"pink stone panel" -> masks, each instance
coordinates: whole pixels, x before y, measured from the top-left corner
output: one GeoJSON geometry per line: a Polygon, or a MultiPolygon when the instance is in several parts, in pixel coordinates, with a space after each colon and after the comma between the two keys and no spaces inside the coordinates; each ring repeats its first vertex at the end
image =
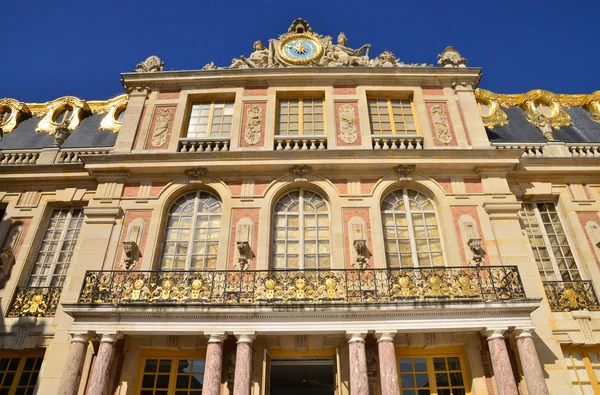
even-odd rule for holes
{"type": "Polygon", "coordinates": [[[337,131],[336,135],[337,137],[337,146],[358,146],[362,145],[359,116],[358,102],[336,102],[335,105],[336,127],[337,131]],[[344,142],[341,137],[341,124],[339,112],[341,107],[346,104],[351,105],[354,109],[355,114],[356,118],[356,128],[357,138],[354,142],[349,144],[344,142]]]}
{"type": "Polygon", "coordinates": [[[160,194],[167,184],[166,182],[152,182],[151,190],[150,193],[151,197],[156,197],[160,195],[160,194]]]}
{"type": "Polygon", "coordinates": [[[435,146],[458,146],[458,144],[456,136],[448,108],[447,103],[443,102],[427,102],[426,104],[428,115],[429,120],[432,132],[433,141],[435,146]],[[452,141],[446,145],[438,140],[435,131],[435,129],[431,112],[431,107],[441,105],[444,109],[446,113],[449,127],[449,131],[452,137],[452,141]]]}
{"type": "Polygon", "coordinates": [[[465,178],[464,181],[465,186],[467,194],[479,194],[483,193],[483,190],[480,178],[465,178]]]}
{"type": "Polygon", "coordinates": [[[265,138],[265,131],[267,108],[267,102],[248,102],[243,104],[243,114],[241,135],[239,140],[241,147],[263,147],[265,138]],[[260,139],[257,144],[251,145],[247,143],[244,137],[247,121],[247,117],[248,109],[256,105],[262,109],[262,117],[261,134],[260,139]]]}
{"type": "Polygon", "coordinates": [[[356,86],[352,85],[339,85],[333,87],[334,91],[334,95],[355,95],[356,93],[356,86]]]}
{"type": "Polygon", "coordinates": [[[268,87],[248,87],[246,88],[245,89],[245,95],[248,96],[267,96],[268,91],[268,87]]]}
{"type": "Polygon", "coordinates": [[[333,180],[329,180],[333,183],[337,190],[339,194],[346,194],[348,193],[347,189],[347,180],[345,179],[331,179],[333,180]]]}
{"type": "MultiPolygon", "coordinates": [[[[463,240],[462,232],[461,231],[459,221],[461,216],[465,215],[469,215],[475,220],[479,235],[482,239],[482,246],[485,250],[485,239],[483,236],[483,232],[478,214],[477,207],[474,206],[470,207],[452,207],[452,211],[456,232],[459,239],[461,248],[459,248],[461,253],[462,261],[461,265],[467,265],[465,251],[463,247],[469,240],[463,240]]],[[[484,262],[489,265],[489,258],[487,254],[484,257],[484,262]]]]}
{"type": "Polygon", "coordinates": [[[158,96],[158,100],[177,99],[179,98],[180,92],[181,91],[161,91],[158,96]]]}
{"type": "MultiPolygon", "coordinates": [[[[596,247],[594,245],[593,241],[591,240],[586,227],[587,222],[592,221],[596,222],[596,223],[600,224],[600,215],[596,212],[578,212],[577,215],[579,219],[582,228],[585,234],[587,242],[591,250],[594,251],[596,247]]],[[[600,268],[600,263],[598,260],[597,254],[593,254],[595,260],[598,267],[600,268]]]]}
{"type": "Polygon", "coordinates": [[[133,198],[138,196],[139,192],[140,183],[125,183],[123,191],[123,197],[128,198],[133,198]]]}
{"type": "Polygon", "coordinates": [[[134,149],[138,149],[142,147],[138,147],[138,142],[141,132],[142,123],[143,123],[147,107],[148,106],[144,106],[139,120],[138,123],[135,136],[133,145],[134,149]]]}
{"type": "Polygon", "coordinates": [[[361,192],[364,193],[372,194],[375,186],[379,180],[375,179],[361,179],[361,192]]]}
{"type": "Polygon", "coordinates": [[[254,187],[255,195],[262,196],[265,192],[267,188],[271,183],[273,181],[269,180],[255,180],[255,185],[254,187]]]}
{"type": "Polygon", "coordinates": [[[241,194],[241,190],[242,182],[240,181],[230,181],[225,183],[231,192],[232,196],[240,196],[241,194]]]}
{"type": "Polygon", "coordinates": [[[454,191],[452,191],[451,179],[449,178],[437,178],[436,181],[445,192],[446,194],[450,194],[454,191]]]}
{"type": "Polygon", "coordinates": [[[424,86],[422,88],[423,90],[423,94],[426,95],[438,95],[443,96],[444,94],[443,88],[439,86],[424,86]]]}
{"type": "MultiPolygon", "coordinates": [[[[354,248],[350,239],[350,236],[348,228],[348,224],[352,217],[360,217],[365,221],[366,225],[366,234],[368,235],[368,239],[367,246],[372,255],[373,251],[372,236],[369,208],[343,208],[343,225],[344,243],[346,247],[346,268],[352,268],[353,266],[351,261],[350,248],[354,248]]],[[[372,262],[370,262],[370,266],[373,266],[372,262]]]]}
{"type": "Polygon", "coordinates": [[[471,141],[469,131],[467,125],[465,121],[464,114],[462,106],[462,103],[459,101],[457,101],[457,105],[461,120],[465,133],[468,145],[471,146],[471,141]]]}
{"type": "Polygon", "coordinates": [[[129,230],[129,226],[134,219],[141,218],[144,222],[143,232],[139,248],[141,253],[136,266],[131,270],[139,270],[142,266],[144,249],[145,249],[152,214],[152,210],[128,210],[125,215],[125,219],[123,229],[118,247],[117,255],[117,259],[114,265],[115,270],[125,269],[123,259],[124,261],[123,242],[124,242],[129,230]]]}
{"type": "Polygon", "coordinates": [[[229,248],[229,254],[228,269],[240,268],[235,261],[235,256],[237,225],[241,219],[247,217],[251,219],[254,224],[253,239],[252,237],[251,248],[254,256],[248,269],[256,270],[258,237],[260,209],[232,208],[231,224],[231,236],[229,248]]]}
{"type": "Polygon", "coordinates": [[[148,150],[153,150],[164,149],[168,147],[170,141],[177,108],[176,106],[155,106],[153,117],[148,134],[145,149],[148,150]],[[167,132],[167,136],[164,144],[158,147],[152,146],[152,136],[157,118],[159,112],[165,109],[170,109],[172,113],[171,123],[170,124],[167,132]]]}

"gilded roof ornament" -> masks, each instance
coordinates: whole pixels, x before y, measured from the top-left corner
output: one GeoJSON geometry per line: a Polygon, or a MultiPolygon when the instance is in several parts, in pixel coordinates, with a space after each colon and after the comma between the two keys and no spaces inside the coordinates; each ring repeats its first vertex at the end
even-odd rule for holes
{"type": "Polygon", "coordinates": [[[503,126],[508,124],[508,118],[506,113],[501,108],[502,106],[509,107],[510,105],[507,101],[503,100],[501,96],[485,89],[477,88],[475,91],[475,96],[478,101],[486,105],[489,109],[489,116],[482,116],[483,121],[485,126],[491,129],[497,126],[503,126]]]}
{"type": "Polygon", "coordinates": [[[164,63],[157,55],[150,56],[144,61],[138,64],[137,64],[135,72],[158,72],[163,71],[164,67],[164,63]]]}
{"type": "Polygon", "coordinates": [[[592,118],[595,122],[600,123],[600,90],[586,96],[587,97],[584,103],[585,108],[591,113],[592,118]]]}
{"type": "Polygon", "coordinates": [[[115,133],[119,131],[121,127],[121,121],[118,120],[119,116],[125,109],[128,103],[128,96],[124,94],[116,97],[107,102],[89,102],[93,112],[100,114],[107,113],[101,121],[99,129],[102,130],[108,130],[115,133]],[[96,107],[96,103],[100,104],[96,107]]]}
{"type": "Polygon", "coordinates": [[[526,112],[527,119],[533,124],[539,127],[539,112],[537,107],[540,105],[547,105],[552,111],[552,115],[547,115],[541,114],[550,122],[553,129],[558,129],[565,126],[569,126],[573,124],[570,117],[566,112],[563,107],[564,106],[570,107],[565,102],[561,102],[559,96],[549,91],[539,89],[530,91],[521,96],[519,104],[526,112]]]}
{"type": "Polygon", "coordinates": [[[448,46],[442,53],[438,55],[438,65],[441,67],[466,67],[467,59],[461,56],[459,52],[452,46],[448,46]]]}
{"type": "Polygon", "coordinates": [[[0,100],[0,126],[2,129],[3,133],[9,133],[15,129],[22,120],[31,116],[31,112],[29,108],[26,104],[10,98],[5,98],[0,100]]]}
{"type": "Polygon", "coordinates": [[[56,132],[56,128],[63,123],[57,121],[57,117],[66,111],[65,120],[70,122],[68,127],[71,131],[77,128],[85,116],[91,113],[89,105],[83,100],[70,96],[65,96],[46,103],[29,105],[33,114],[38,116],[45,115],[39,123],[36,132],[45,132],[52,135],[56,132]]]}

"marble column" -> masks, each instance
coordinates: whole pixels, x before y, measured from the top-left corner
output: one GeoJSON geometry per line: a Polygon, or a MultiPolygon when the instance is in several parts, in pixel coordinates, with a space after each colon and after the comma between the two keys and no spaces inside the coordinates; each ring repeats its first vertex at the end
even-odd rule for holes
{"type": "Polygon", "coordinates": [[[221,382],[223,359],[223,342],[226,337],[224,334],[213,334],[208,341],[206,355],[206,362],[202,395],[219,395],[221,388],[221,382]]]}
{"type": "Polygon", "coordinates": [[[393,339],[394,333],[377,333],[376,336],[378,340],[379,371],[381,386],[381,395],[396,395],[400,393],[398,373],[398,370],[393,339]]]}
{"type": "Polygon", "coordinates": [[[92,373],[88,390],[87,395],[104,395],[108,394],[109,390],[108,388],[111,370],[114,362],[116,342],[121,338],[120,334],[116,334],[103,334],[100,343],[98,352],[92,373]]]}
{"type": "Polygon", "coordinates": [[[367,368],[365,346],[364,338],[366,334],[360,333],[356,333],[348,335],[349,341],[350,382],[350,395],[369,395],[368,373],[367,368]]]}
{"type": "Polygon", "coordinates": [[[527,388],[529,394],[544,395],[548,395],[549,393],[546,384],[543,369],[536,351],[531,329],[521,329],[516,337],[516,343],[527,388]]]}
{"type": "Polygon", "coordinates": [[[252,344],[255,336],[252,334],[235,335],[238,339],[237,344],[235,368],[234,384],[233,395],[250,395],[252,376],[252,358],[253,354],[252,349],[252,344]]]}
{"type": "Polygon", "coordinates": [[[506,346],[504,335],[503,336],[504,330],[495,330],[486,332],[494,376],[499,393],[503,395],[518,395],[518,391],[506,346]]]}
{"type": "Polygon", "coordinates": [[[61,379],[58,392],[59,395],[76,395],[78,392],[82,375],[82,371],[84,366],[88,345],[90,338],[88,334],[77,333],[72,335],[70,351],[66,363],[61,379]]]}

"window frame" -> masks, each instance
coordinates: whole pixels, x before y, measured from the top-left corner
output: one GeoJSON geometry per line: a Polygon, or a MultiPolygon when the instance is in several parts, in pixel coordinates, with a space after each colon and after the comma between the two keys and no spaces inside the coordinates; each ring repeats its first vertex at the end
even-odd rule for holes
{"type": "MultiPolygon", "coordinates": [[[[561,282],[566,281],[580,281],[585,280],[584,272],[579,264],[579,260],[573,247],[574,245],[568,230],[565,226],[565,222],[558,206],[558,202],[545,200],[541,200],[537,201],[532,201],[522,202],[523,207],[521,211],[525,208],[525,205],[532,205],[534,209],[534,214],[543,239],[548,256],[551,263],[555,279],[551,280],[545,279],[548,271],[543,270],[544,276],[541,269],[537,267],[538,263],[535,257],[534,247],[531,243],[527,228],[530,225],[521,218],[520,219],[523,225],[534,261],[539,274],[543,281],[557,281],[561,282]],[[571,270],[567,269],[571,278],[570,280],[563,279],[551,243],[538,207],[538,204],[552,204],[556,211],[560,225],[563,229],[567,242],[576,266],[579,279],[572,279],[571,270]]],[[[555,230],[554,223],[552,228],[555,230]]]]}
{"type": "Polygon", "coordinates": [[[72,207],[52,207],[44,222],[43,233],[39,236],[39,240],[28,273],[25,286],[31,288],[62,288],[68,276],[68,272],[75,257],[75,253],[78,249],[81,242],[80,234],[83,227],[85,218],[84,207],[76,206],[72,207]],[[53,212],[62,210],[69,210],[65,222],[65,227],[61,230],[55,251],[55,254],[50,264],[52,269],[46,276],[47,278],[44,285],[29,285],[34,274],[33,272],[36,266],[39,255],[52,219],[53,212]],[[74,210],[81,210],[82,214],[81,223],[78,229],[77,239],[72,249],[71,259],[68,264],[59,277],[64,277],[60,285],[50,285],[54,274],[54,269],[56,266],[62,250],[61,249],[65,242],[65,237],[68,230],[68,225],[72,218],[74,210]]]}
{"type": "MultiPolygon", "coordinates": [[[[331,244],[332,240],[331,233],[331,208],[328,200],[320,193],[310,188],[297,188],[288,190],[279,195],[272,208],[271,221],[271,241],[270,246],[271,250],[269,270],[319,270],[332,269],[332,253],[331,244]],[[329,268],[323,268],[319,267],[319,258],[318,245],[319,238],[318,237],[318,218],[315,225],[317,236],[315,240],[315,246],[316,250],[315,254],[317,259],[315,268],[305,268],[305,259],[304,212],[303,208],[304,196],[304,192],[312,193],[320,197],[326,205],[327,211],[328,226],[329,264],[329,268]],[[276,244],[277,240],[276,236],[277,228],[276,216],[277,214],[276,207],[283,197],[297,191],[299,192],[299,206],[301,210],[298,211],[298,268],[291,268],[287,267],[287,252],[287,235],[285,240],[286,244],[286,251],[284,255],[286,258],[286,268],[277,268],[275,264],[277,255],[276,244]]],[[[288,228],[286,223],[286,234],[288,228]]]]}
{"type": "MultiPolygon", "coordinates": [[[[417,114],[416,116],[414,101],[412,97],[369,95],[371,96],[367,96],[367,109],[369,117],[369,127],[371,136],[421,136],[417,114]],[[393,111],[392,102],[393,100],[408,101],[410,102],[411,112],[415,126],[415,133],[407,133],[406,130],[400,134],[396,129],[396,124],[393,111]],[[391,134],[374,133],[373,124],[371,118],[371,108],[370,101],[372,100],[386,100],[387,107],[388,111],[387,114],[390,118],[391,134]]],[[[406,115],[403,110],[402,114],[403,122],[406,115]]],[[[378,111],[378,116],[380,116],[382,112],[378,111]]]]}
{"type": "MultiPolygon", "coordinates": [[[[188,114],[187,128],[185,130],[185,135],[183,138],[196,140],[207,139],[230,139],[233,133],[233,128],[235,112],[235,98],[227,99],[222,98],[218,99],[196,100],[191,102],[188,114]],[[232,107],[232,113],[231,128],[228,136],[223,136],[222,127],[224,123],[221,121],[221,127],[217,137],[212,136],[211,137],[215,105],[218,102],[222,102],[226,105],[231,102],[232,107]],[[210,104],[208,117],[208,121],[206,125],[206,136],[200,137],[189,137],[189,130],[191,125],[192,113],[195,104],[196,105],[210,104]]],[[[200,125],[197,122],[195,126],[200,125]]],[[[193,133],[198,134],[198,131],[193,133]]]]}
{"type": "MultiPolygon", "coordinates": [[[[411,249],[411,258],[413,263],[412,268],[424,268],[447,267],[447,262],[441,224],[439,220],[437,207],[434,200],[422,191],[404,186],[391,189],[384,193],[380,202],[380,216],[384,246],[384,252],[386,268],[391,269],[411,268],[408,266],[402,266],[400,261],[400,266],[396,267],[391,267],[388,259],[386,231],[386,226],[384,218],[383,202],[393,192],[402,190],[403,199],[405,210],[404,212],[406,219],[409,241],[411,249]],[[417,240],[415,233],[410,205],[410,200],[408,195],[408,191],[414,191],[426,197],[432,204],[438,230],[438,237],[440,241],[441,255],[443,261],[443,265],[431,265],[425,266],[420,264],[418,257],[417,246],[417,240]]],[[[428,249],[429,258],[431,263],[431,251],[428,249]]],[[[393,214],[399,213],[399,211],[389,211],[393,214]]],[[[427,213],[427,211],[417,211],[420,213],[427,213]]],[[[395,238],[397,243],[400,238],[395,238]]],[[[400,255],[400,250],[398,250],[397,255],[400,255]]],[[[425,240],[429,240],[428,236],[425,240]]]]}
{"type": "MultiPolygon", "coordinates": [[[[573,361],[572,353],[580,353],[582,357],[582,362],[588,376],[588,380],[595,393],[600,393],[600,377],[597,377],[594,371],[594,367],[589,358],[588,352],[593,352],[598,353],[600,359],[600,347],[589,347],[589,348],[570,346],[562,347],[563,357],[567,371],[570,372],[569,367],[575,368],[576,366],[573,361]],[[565,356],[566,352],[570,354],[571,366],[567,365],[565,356]]],[[[584,394],[581,384],[587,382],[580,379],[576,369],[573,369],[577,382],[573,382],[573,377],[570,373],[568,374],[569,380],[573,387],[577,384],[579,390],[584,394]]],[[[599,368],[600,364],[598,364],[599,368]]]]}
{"type": "MultiPolygon", "coordinates": [[[[276,121],[277,125],[275,137],[298,138],[306,137],[323,138],[327,137],[326,107],[325,97],[320,95],[301,96],[281,97],[277,99],[276,116],[276,121]],[[281,100],[298,100],[298,135],[286,134],[281,134],[281,124],[280,120],[281,110],[281,100]],[[312,134],[304,134],[304,100],[315,100],[320,98],[321,102],[323,121],[322,119],[323,127],[323,135],[315,134],[314,122],[316,122],[314,119],[314,111],[310,114],[313,116],[313,122],[312,134]]],[[[313,111],[314,109],[314,101],[312,104],[313,111]]],[[[289,128],[285,131],[289,132],[289,128]]],[[[289,119],[287,123],[289,125],[289,119]]]]}
{"type": "MultiPolygon", "coordinates": [[[[32,351],[16,351],[0,350],[0,358],[18,358],[20,359],[19,363],[15,372],[14,378],[12,383],[8,390],[8,395],[14,395],[17,389],[20,389],[19,382],[24,370],[24,366],[26,362],[27,358],[42,358],[42,365],[44,361],[44,350],[37,349],[32,351]]],[[[39,381],[39,373],[41,370],[41,364],[39,369],[37,370],[38,376],[35,383],[33,383],[33,389],[37,384],[38,379],[39,381]]],[[[37,372],[34,368],[31,372],[37,372]]],[[[1,387],[2,382],[0,382],[0,389],[1,387]]],[[[30,387],[29,383],[26,388],[30,387]]],[[[2,373],[7,371],[0,371],[2,373]]],[[[3,376],[2,380],[5,378],[3,376]]]]}
{"type": "MultiPolygon", "coordinates": [[[[217,239],[217,253],[215,259],[215,268],[213,269],[207,267],[197,268],[191,268],[192,251],[194,242],[201,241],[206,243],[210,242],[210,239],[194,240],[194,236],[197,229],[196,227],[198,215],[198,205],[200,194],[205,193],[211,195],[220,203],[221,209],[218,214],[220,218],[219,228],[219,232],[223,225],[224,206],[223,201],[218,194],[208,190],[201,189],[187,191],[178,195],[171,202],[167,207],[163,229],[163,237],[158,256],[158,270],[167,272],[170,271],[203,271],[218,270],[218,253],[221,246],[221,240],[220,233],[217,239]],[[174,204],[181,198],[195,192],[193,211],[191,217],[190,234],[187,246],[187,250],[185,262],[185,268],[163,268],[162,261],[163,263],[164,250],[168,241],[169,219],[171,215],[171,210],[174,204]]],[[[204,262],[210,254],[204,253],[204,262]]],[[[170,254],[175,258],[176,254],[170,254]]],[[[217,213],[210,213],[211,216],[217,213]]],[[[179,242],[177,239],[173,242],[179,242]]]]}
{"type": "MultiPolygon", "coordinates": [[[[166,390],[168,395],[174,395],[178,389],[175,387],[177,379],[177,368],[179,360],[201,360],[205,361],[205,369],[203,373],[203,380],[206,375],[206,349],[199,349],[201,350],[187,351],[180,351],[172,352],[160,350],[143,350],[139,358],[139,367],[137,373],[136,394],[140,394],[143,388],[143,379],[146,361],[152,359],[167,360],[171,360],[171,369],[169,373],[169,385],[166,390]]],[[[156,390],[156,385],[153,389],[156,390]]]]}

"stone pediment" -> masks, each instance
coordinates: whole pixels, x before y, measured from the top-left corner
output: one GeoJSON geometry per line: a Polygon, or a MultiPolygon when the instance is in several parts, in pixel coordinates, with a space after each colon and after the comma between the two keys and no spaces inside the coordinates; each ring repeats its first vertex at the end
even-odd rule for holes
{"type": "Polygon", "coordinates": [[[231,65],[223,67],[217,66],[212,62],[204,66],[203,70],[230,69],[293,67],[433,67],[433,65],[424,63],[420,64],[414,63],[409,64],[402,62],[390,51],[386,50],[377,57],[371,58],[370,54],[371,44],[365,44],[356,49],[348,46],[348,39],[342,31],[338,36],[335,45],[331,36],[318,34],[312,28],[304,19],[296,19],[285,33],[276,38],[270,39],[266,45],[260,40],[254,42],[253,51],[248,57],[242,56],[232,59],[231,65]]]}

